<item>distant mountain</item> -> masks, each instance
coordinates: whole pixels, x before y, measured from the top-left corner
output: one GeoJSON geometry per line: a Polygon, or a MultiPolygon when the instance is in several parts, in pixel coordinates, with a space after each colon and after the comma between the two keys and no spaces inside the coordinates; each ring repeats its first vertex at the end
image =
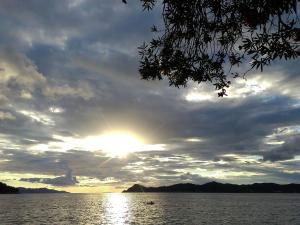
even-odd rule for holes
{"type": "Polygon", "coordinates": [[[199,185],[188,183],[177,184],[169,186],[151,187],[147,187],[137,184],[134,185],[126,190],[122,191],[125,193],[132,192],[185,192],[208,193],[300,193],[300,184],[289,184],[283,185],[272,183],[257,183],[246,185],[226,184],[215,182],[211,182],[201,185],[199,185]]]}
{"type": "Polygon", "coordinates": [[[0,181],[0,194],[16,194],[18,193],[18,189],[7,185],[5,183],[1,183],[0,181]]]}
{"type": "Polygon", "coordinates": [[[32,193],[69,193],[65,191],[60,191],[52,189],[44,188],[27,188],[21,187],[17,188],[9,186],[4,183],[0,182],[0,194],[15,194],[32,193]]]}
{"type": "Polygon", "coordinates": [[[19,187],[18,189],[20,194],[27,193],[69,193],[65,191],[60,191],[52,189],[44,188],[29,188],[19,187]]]}

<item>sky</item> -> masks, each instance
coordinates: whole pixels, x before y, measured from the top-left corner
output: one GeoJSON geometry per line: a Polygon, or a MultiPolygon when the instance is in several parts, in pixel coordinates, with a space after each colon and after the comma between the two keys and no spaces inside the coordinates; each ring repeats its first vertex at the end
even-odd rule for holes
{"type": "Polygon", "coordinates": [[[150,27],[161,24],[161,16],[159,8],[151,12],[144,12],[139,1],[128,1],[127,5],[118,0],[103,1],[95,0],[53,0],[49,1],[31,0],[0,0],[0,181],[14,186],[33,187],[45,187],[74,192],[118,192],[136,183],[150,186],[167,185],[185,182],[201,184],[211,181],[227,182],[239,184],[259,182],[296,183],[300,181],[300,69],[299,60],[277,61],[262,73],[258,71],[249,72],[246,80],[239,78],[233,79],[226,98],[218,98],[213,85],[189,83],[186,88],[169,87],[168,81],[149,81],[141,80],[138,73],[139,59],[137,47],[151,39],[150,27]]]}

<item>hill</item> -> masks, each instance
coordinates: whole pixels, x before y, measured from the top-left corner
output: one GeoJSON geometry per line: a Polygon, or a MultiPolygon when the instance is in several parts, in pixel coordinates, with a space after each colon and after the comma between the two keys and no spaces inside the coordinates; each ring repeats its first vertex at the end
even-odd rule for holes
{"type": "Polygon", "coordinates": [[[7,185],[5,183],[1,183],[0,181],[0,194],[17,194],[19,192],[18,189],[7,185]]]}
{"type": "Polygon", "coordinates": [[[32,193],[69,193],[65,191],[60,191],[52,189],[44,188],[27,188],[21,187],[17,188],[10,186],[7,185],[7,184],[0,182],[0,194],[15,194],[32,193]]]}
{"type": "Polygon", "coordinates": [[[226,184],[215,182],[210,182],[202,185],[199,185],[188,183],[177,184],[169,186],[151,187],[147,187],[137,184],[134,185],[126,190],[122,191],[125,193],[132,192],[183,192],[206,193],[300,193],[300,184],[287,184],[283,185],[272,183],[258,183],[243,185],[230,184],[226,184]]]}

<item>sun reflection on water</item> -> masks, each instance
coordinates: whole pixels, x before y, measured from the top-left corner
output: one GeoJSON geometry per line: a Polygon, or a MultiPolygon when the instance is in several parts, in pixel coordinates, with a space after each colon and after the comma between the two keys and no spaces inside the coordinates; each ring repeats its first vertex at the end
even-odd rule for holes
{"type": "Polygon", "coordinates": [[[128,197],[123,194],[119,193],[112,193],[106,195],[105,204],[105,219],[110,223],[108,224],[120,225],[124,225],[129,223],[130,219],[130,207],[129,209],[130,203],[130,199],[126,198],[128,197]]]}

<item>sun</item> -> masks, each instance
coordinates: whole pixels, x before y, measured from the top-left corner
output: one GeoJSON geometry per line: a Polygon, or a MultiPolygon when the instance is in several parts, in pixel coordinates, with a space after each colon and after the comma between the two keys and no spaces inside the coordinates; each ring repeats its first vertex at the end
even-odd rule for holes
{"type": "Polygon", "coordinates": [[[109,134],[103,135],[99,137],[99,142],[101,146],[102,150],[113,156],[117,156],[121,157],[126,155],[132,152],[138,151],[141,146],[142,148],[142,142],[136,137],[128,133],[113,133],[109,134]]]}
{"type": "Polygon", "coordinates": [[[109,133],[97,136],[91,136],[84,139],[84,141],[83,145],[84,145],[86,149],[93,150],[102,150],[108,155],[112,157],[124,157],[130,153],[133,152],[139,151],[144,148],[143,147],[144,145],[141,139],[137,137],[137,136],[127,132],[111,132],[113,133],[109,133]]]}

